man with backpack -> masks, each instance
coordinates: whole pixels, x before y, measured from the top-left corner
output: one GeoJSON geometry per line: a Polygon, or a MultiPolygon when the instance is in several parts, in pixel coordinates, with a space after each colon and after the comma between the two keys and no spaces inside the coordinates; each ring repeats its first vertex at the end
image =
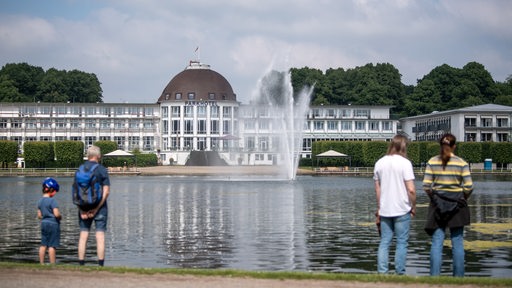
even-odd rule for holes
{"type": "Polygon", "coordinates": [[[90,229],[93,222],[95,222],[98,265],[103,267],[105,256],[105,232],[107,228],[108,209],[107,200],[110,190],[110,182],[108,172],[104,166],[100,164],[101,154],[100,148],[96,146],[90,146],[87,151],[87,161],[79,167],[75,174],[74,184],[72,188],[73,200],[79,209],[79,220],[80,234],[78,246],[78,257],[80,265],[84,265],[85,261],[86,247],[90,229]]]}

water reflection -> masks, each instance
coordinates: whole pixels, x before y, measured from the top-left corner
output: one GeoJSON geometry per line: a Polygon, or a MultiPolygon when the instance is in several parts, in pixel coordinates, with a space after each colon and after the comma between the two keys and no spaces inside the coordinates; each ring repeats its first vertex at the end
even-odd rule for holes
{"type": "MultiPolygon", "coordinates": [[[[207,177],[117,177],[112,177],[112,193],[109,202],[109,219],[107,237],[107,265],[143,267],[230,268],[253,270],[294,270],[368,273],[375,271],[378,237],[374,224],[375,201],[372,179],[353,177],[299,177],[295,182],[265,181],[256,178],[237,181],[207,177]]],[[[0,179],[0,230],[4,232],[0,240],[0,261],[37,262],[37,251],[39,243],[39,223],[36,217],[36,203],[40,195],[40,178],[11,177],[0,179]]],[[[484,234],[474,229],[466,229],[466,240],[511,243],[512,203],[511,182],[483,178],[476,179],[475,192],[471,200],[472,222],[483,223],[508,223],[509,229],[503,233],[484,234]]],[[[70,191],[71,178],[58,178],[63,190],[56,196],[63,214],[61,246],[57,253],[57,261],[61,263],[76,263],[76,247],[78,239],[77,212],[71,201],[70,191]]],[[[512,271],[511,247],[466,251],[467,275],[481,276],[508,277],[512,271]]],[[[417,218],[413,218],[407,272],[414,275],[428,275],[429,238],[423,231],[427,199],[419,189],[417,218]]],[[[95,259],[94,239],[91,235],[87,258],[91,265],[95,259]]],[[[444,274],[450,274],[449,249],[445,249],[444,274]]]]}

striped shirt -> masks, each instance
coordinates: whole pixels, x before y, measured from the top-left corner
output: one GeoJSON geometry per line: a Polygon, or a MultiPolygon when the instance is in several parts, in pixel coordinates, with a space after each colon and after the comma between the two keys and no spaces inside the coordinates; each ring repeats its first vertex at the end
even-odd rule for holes
{"type": "Polygon", "coordinates": [[[458,156],[452,155],[445,168],[443,171],[441,156],[437,155],[429,160],[426,166],[423,182],[423,189],[426,191],[453,192],[462,192],[467,196],[471,195],[473,188],[473,184],[468,163],[458,156]]]}

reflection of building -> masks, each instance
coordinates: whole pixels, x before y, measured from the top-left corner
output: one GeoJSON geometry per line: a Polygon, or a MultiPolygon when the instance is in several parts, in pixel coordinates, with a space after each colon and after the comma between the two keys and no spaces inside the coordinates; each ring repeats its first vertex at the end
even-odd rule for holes
{"type": "MultiPolygon", "coordinates": [[[[54,141],[71,140],[82,141],[87,147],[99,140],[115,141],[120,149],[157,153],[164,165],[172,162],[184,165],[191,151],[218,151],[222,158],[230,164],[257,165],[272,165],[280,162],[276,154],[276,147],[282,144],[275,135],[271,119],[282,116],[272,107],[256,107],[238,102],[230,84],[222,75],[214,71],[207,65],[192,60],[187,68],[173,77],[165,88],[155,104],[97,103],[0,103],[0,140],[13,140],[18,142],[21,148],[25,141],[54,141]]],[[[397,121],[389,118],[389,106],[318,106],[310,107],[306,123],[303,128],[303,149],[300,153],[302,158],[311,156],[312,142],[319,140],[337,140],[341,141],[358,140],[389,140],[397,131],[397,121]]]]}
{"type": "Polygon", "coordinates": [[[512,107],[493,104],[481,105],[446,111],[404,118],[400,120],[402,131],[415,141],[437,141],[443,133],[453,133],[459,141],[471,142],[469,141],[483,142],[487,141],[502,142],[511,141],[511,133],[512,107]]]}

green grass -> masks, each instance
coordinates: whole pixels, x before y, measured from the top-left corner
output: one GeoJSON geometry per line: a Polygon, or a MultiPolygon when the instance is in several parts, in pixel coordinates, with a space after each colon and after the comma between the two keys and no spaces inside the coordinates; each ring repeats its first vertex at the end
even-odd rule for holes
{"type": "Polygon", "coordinates": [[[444,284],[455,285],[467,285],[512,287],[512,278],[508,279],[484,277],[469,277],[459,278],[444,276],[439,277],[419,276],[406,276],[369,274],[339,273],[310,272],[272,271],[248,271],[228,269],[193,269],[171,268],[140,268],[118,267],[79,266],[75,265],[47,265],[7,262],[0,262],[0,269],[47,269],[69,271],[91,272],[102,271],[121,274],[128,273],[148,275],[161,274],[207,276],[251,278],[283,280],[283,279],[306,280],[350,281],[375,283],[379,282],[409,284],[422,283],[420,284],[440,285],[444,284]]]}

